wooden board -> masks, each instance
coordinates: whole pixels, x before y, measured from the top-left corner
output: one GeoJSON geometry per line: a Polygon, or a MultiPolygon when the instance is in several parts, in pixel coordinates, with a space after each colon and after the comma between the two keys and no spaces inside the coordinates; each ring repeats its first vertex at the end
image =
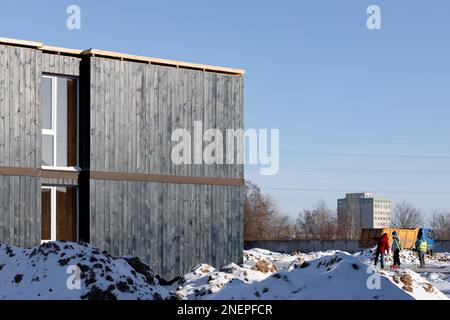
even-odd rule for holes
{"type": "Polygon", "coordinates": [[[122,61],[130,61],[153,64],[173,67],[178,68],[183,68],[208,72],[220,73],[241,76],[246,72],[243,69],[231,68],[186,62],[142,56],[128,54],[109,51],[96,49],[89,49],[85,50],[71,49],[45,45],[41,42],[4,38],[0,38],[0,44],[4,44],[14,46],[39,49],[44,52],[59,55],[84,56],[94,56],[105,57],[114,59],[118,59],[122,61]]]}

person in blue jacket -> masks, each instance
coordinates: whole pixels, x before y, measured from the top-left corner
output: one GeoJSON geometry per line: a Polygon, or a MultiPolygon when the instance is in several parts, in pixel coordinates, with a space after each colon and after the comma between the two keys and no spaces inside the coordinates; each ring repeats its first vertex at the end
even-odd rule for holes
{"type": "Polygon", "coordinates": [[[395,269],[396,269],[401,266],[399,265],[401,264],[400,259],[401,243],[400,238],[398,235],[397,231],[394,230],[392,233],[392,249],[391,247],[393,254],[393,264],[392,268],[395,269]]]}

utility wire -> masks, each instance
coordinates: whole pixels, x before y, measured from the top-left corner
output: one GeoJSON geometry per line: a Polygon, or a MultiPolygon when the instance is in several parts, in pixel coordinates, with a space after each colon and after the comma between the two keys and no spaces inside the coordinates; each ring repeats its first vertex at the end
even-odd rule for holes
{"type": "MultiPolygon", "coordinates": [[[[349,193],[349,190],[339,189],[316,189],[296,187],[268,187],[260,186],[261,189],[269,190],[292,191],[316,192],[334,192],[349,193]]],[[[445,192],[423,191],[416,191],[394,190],[371,190],[372,193],[387,194],[404,194],[427,195],[445,195],[450,196],[450,192],[445,192]]]]}
{"type": "Polygon", "coordinates": [[[343,153],[321,152],[311,152],[292,150],[280,150],[280,153],[288,153],[308,155],[315,156],[327,156],[350,157],[354,157],[377,158],[387,158],[410,159],[415,159],[438,160],[450,160],[450,156],[440,156],[434,155],[430,156],[424,155],[404,155],[382,154],[369,154],[347,153],[343,153]]]}
{"type": "Polygon", "coordinates": [[[328,141],[346,142],[357,143],[361,143],[368,144],[366,143],[375,144],[397,145],[410,146],[416,146],[437,147],[443,147],[450,148],[450,144],[442,144],[424,143],[414,142],[386,140],[368,139],[343,138],[335,137],[313,137],[294,135],[287,134],[281,133],[280,135],[282,139],[282,137],[295,138],[299,140],[305,140],[328,141]]]}
{"type": "MultiPolygon", "coordinates": [[[[282,170],[303,172],[308,173],[327,173],[350,174],[377,174],[381,173],[404,174],[450,174],[450,171],[440,170],[414,170],[392,169],[372,169],[368,168],[364,169],[346,168],[321,168],[286,166],[280,166],[279,168],[282,170]]],[[[254,166],[246,165],[245,170],[258,170],[264,166],[254,166]]]]}

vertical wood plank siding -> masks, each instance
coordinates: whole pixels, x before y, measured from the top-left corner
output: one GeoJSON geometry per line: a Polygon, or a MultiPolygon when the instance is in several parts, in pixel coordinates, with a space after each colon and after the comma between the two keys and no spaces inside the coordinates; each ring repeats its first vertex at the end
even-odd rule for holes
{"type": "Polygon", "coordinates": [[[200,185],[191,185],[145,182],[90,180],[91,199],[96,199],[91,204],[91,243],[116,255],[136,255],[151,265],[157,273],[169,277],[183,274],[202,261],[219,267],[233,261],[240,264],[242,257],[242,246],[243,240],[241,208],[243,187],[200,185]],[[96,191],[105,190],[100,194],[96,191]],[[230,208],[231,203],[235,209],[230,208]]]}
{"type": "MultiPolygon", "coordinates": [[[[81,58],[55,55],[43,53],[39,50],[14,46],[0,45],[0,167],[41,168],[41,81],[42,73],[49,73],[74,76],[79,76],[79,65],[81,58]]],[[[38,177],[26,176],[0,176],[0,241],[7,244],[25,247],[35,246],[40,242],[41,183],[46,183],[72,185],[76,185],[76,181],[64,179],[42,179],[38,177]]]]}
{"type": "MultiPolygon", "coordinates": [[[[215,74],[191,70],[94,57],[91,60],[91,103],[90,170],[97,171],[163,174],[206,177],[243,178],[243,165],[177,165],[171,162],[171,151],[175,143],[171,141],[171,133],[178,128],[186,128],[193,134],[194,121],[203,121],[204,130],[215,127],[225,133],[225,129],[243,129],[242,77],[215,74]]],[[[144,259],[160,274],[168,278],[183,274],[202,261],[218,266],[233,261],[239,263],[242,259],[243,237],[243,187],[124,181],[90,180],[90,211],[91,243],[108,250],[115,255],[137,255],[144,259]]]]}
{"type": "Polygon", "coordinates": [[[242,96],[243,82],[242,77],[208,73],[192,70],[93,57],[91,61],[91,142],[90,171],[99,171],[161,174],[233,178],[244,178],[241,166],[221,164],[205,165],[177,165],[171,162],[171,152],[176,143],[171,141],[171,135],[174,130],[180,128],[188,129],[193,136],[194,121],[203,121],[204,129],[217,128],[225,135],[225,130],[243,128],[242,115],[242,96]]]}
{"type": "Polygon", "coordinates": [[[40,243],[40,184],[39,178],[24,176],[0,176],[0,241],[7,244],[24,247],[30,247],[40,243]]]}
{"type": "Polygon", "coordinates": [[[79,77],[80,73],[80,68],[81,58],[68,56],[51,54],[47,53],[42,53],[42,72],[52,74],[71,76],[79,77]]]}
{"type": "MultiPolygon", "coordinates": [[[[37,50],[12,46],[0,45],[0,166],[9,167],[21,167],[34,168],[40,165],[41,157],[40,118],[41,52],[37,50]]],[[[0,241],[13,245],[27,247],[40,243],[40,181],[39,177],[17,176],[0,176],[0,241]]]]}
{"type": "MultiPolygon", "coordinates": [[[[222,178],[243,179],[243,166],[220,164],[175,165],[171,160],[172,147],[171,134],[176,128],[186,128],[193,134],[194,121],[203,121],[203,130],[214,128],[221,130],[243,128],[243,77],[127,61],[95,57],[79,57],[46,53],[37,49],[0,45],[0,167],[41,168],[41,78],[43,73],[80,77],[80,164],[83,170],[222,178]]],[[[219,266],[232,261],[239,263],[242,259],[243,237],[243,186],[231,186],[89,179],[89,172],[81,172],[79,180],[5,175],[0,177],[0,241],[12,245],[27,247],[40,244],[41,184],[80,185],[80,218],[82,237],[97,247],[108,250],[114,255],[138,255],[164,277],[168,278],[185,273],[198,263],[204,262],[219,266]]]]}
{"type": "Polygon", "coordinates": [[[40,166],[41,161],[40,144],[40,106],[41,102],[40,91],[41,82],[40,71],[40,66],[41,52],[36,50],[24,48],[0,45],[0,166],[11,167],[23,167],[34,168],[40,166]]]}

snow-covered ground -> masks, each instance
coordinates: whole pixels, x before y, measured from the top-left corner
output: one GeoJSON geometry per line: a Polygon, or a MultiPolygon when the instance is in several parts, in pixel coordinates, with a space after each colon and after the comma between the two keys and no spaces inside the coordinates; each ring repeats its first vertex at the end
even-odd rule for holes
{"type": "Polygon", "coordinates": [[[181,279],[179,283],[173,284],[172,289],[179,299],[232,299],[236,300],[247,299],[367,299],[448,299],[431,281],[408,269],[394,271],[390,270],[371,269],[373,255],[369,250],[353,255],[345,252],[337,251],[316,252],[308,254],[296,253],[292,255],[277,253],[261,249],[244,250],[244,262],[242,266],[233,264],[217,269],[205,264],[199,265],[181,279]],[[379,286],[375,286],[376,280],[374,274],[379,277],[379,286]]]}
{"type": "MultiPolygon", "coordinates": [[[[65,242],[51,242],[31,249],[23,249],[0,244],[0,299],[183,299],[193,300],[198,299],[252,299],[444,299],[448,299],[447,295],[450,291],[450,275],[441,273],[417,273],[405,267],[394,271],[387,268],[383,270],[371,268],[373,254],[369,249],[353,255],[341,251],[283,254],[261,249],[244,250],[244,264],[238,265],[233,263],[218,268],[205,264],[197,265],[179,281],[169,286],[160,285],[153,271],[137,258],[127,257],[116,258],[87,244],[81,244],[65,242]],[[74,269],[79,271],[79,289],[74,288],[74,273],[74,269]]],[[[450,254],[442,254],[426,262],[441,266],[450,266],[450,254]]],[[[404,265],[417,263],[415,253],[405,250],[401,255],[404,265]]],[[[389,256],[386,264],[391,263],[389,256]]]]}
{"type": "MultiPolygon", "coordinates": [[[[439,290],[445,294],[450,298],[450,273],[430,272],[423,272],[418,272],[418,274],[425,278],[439,290]]],[[[437,269],[442,268],[450,268],[450,253],[436,253],[434,256],[426,255],[426,262],[427,266],[437,269]]],[[[410,250],[402,250],[400,255],[402,267],[407,268],[418,266],[419,262],[416,253],[410,250]]],[[[365,250],[354,255],[364,262],[369,264],[373,258],[373,249],[365,250]]],[[[386,262],[389,266],[393,262],[391,254],[386,258],[386,262]]]]}
{"type": "MultiPolygon", "coordinates": [[[[426,264],[440,267],[445,266],[450,266],[450,253],[438,253],[432,256],[430,255],[426,255],[426,264]]],[[[401,263],[404,265],[415,265],[413,264],[419,265],[419,262],[417,253],[411,250],[405,250],[407,249],[401,251],[400,256],[401,263]]],[[[357,257],[367,263],[373,260],[373,249],[368,249],[357,253],[353,256],[357,257]]],[[[392,253],[386,257],[386,261],[389,265],[393,263],[392,253]]]]}
{"type": "Polygon", "coordinates": [[[436,288],[442,292],[447,295],[448,298],[450,298],[450,274],[439,273],[433,272],[435,273],[423,273],[422,275],[428,279],[436,288]]]}

